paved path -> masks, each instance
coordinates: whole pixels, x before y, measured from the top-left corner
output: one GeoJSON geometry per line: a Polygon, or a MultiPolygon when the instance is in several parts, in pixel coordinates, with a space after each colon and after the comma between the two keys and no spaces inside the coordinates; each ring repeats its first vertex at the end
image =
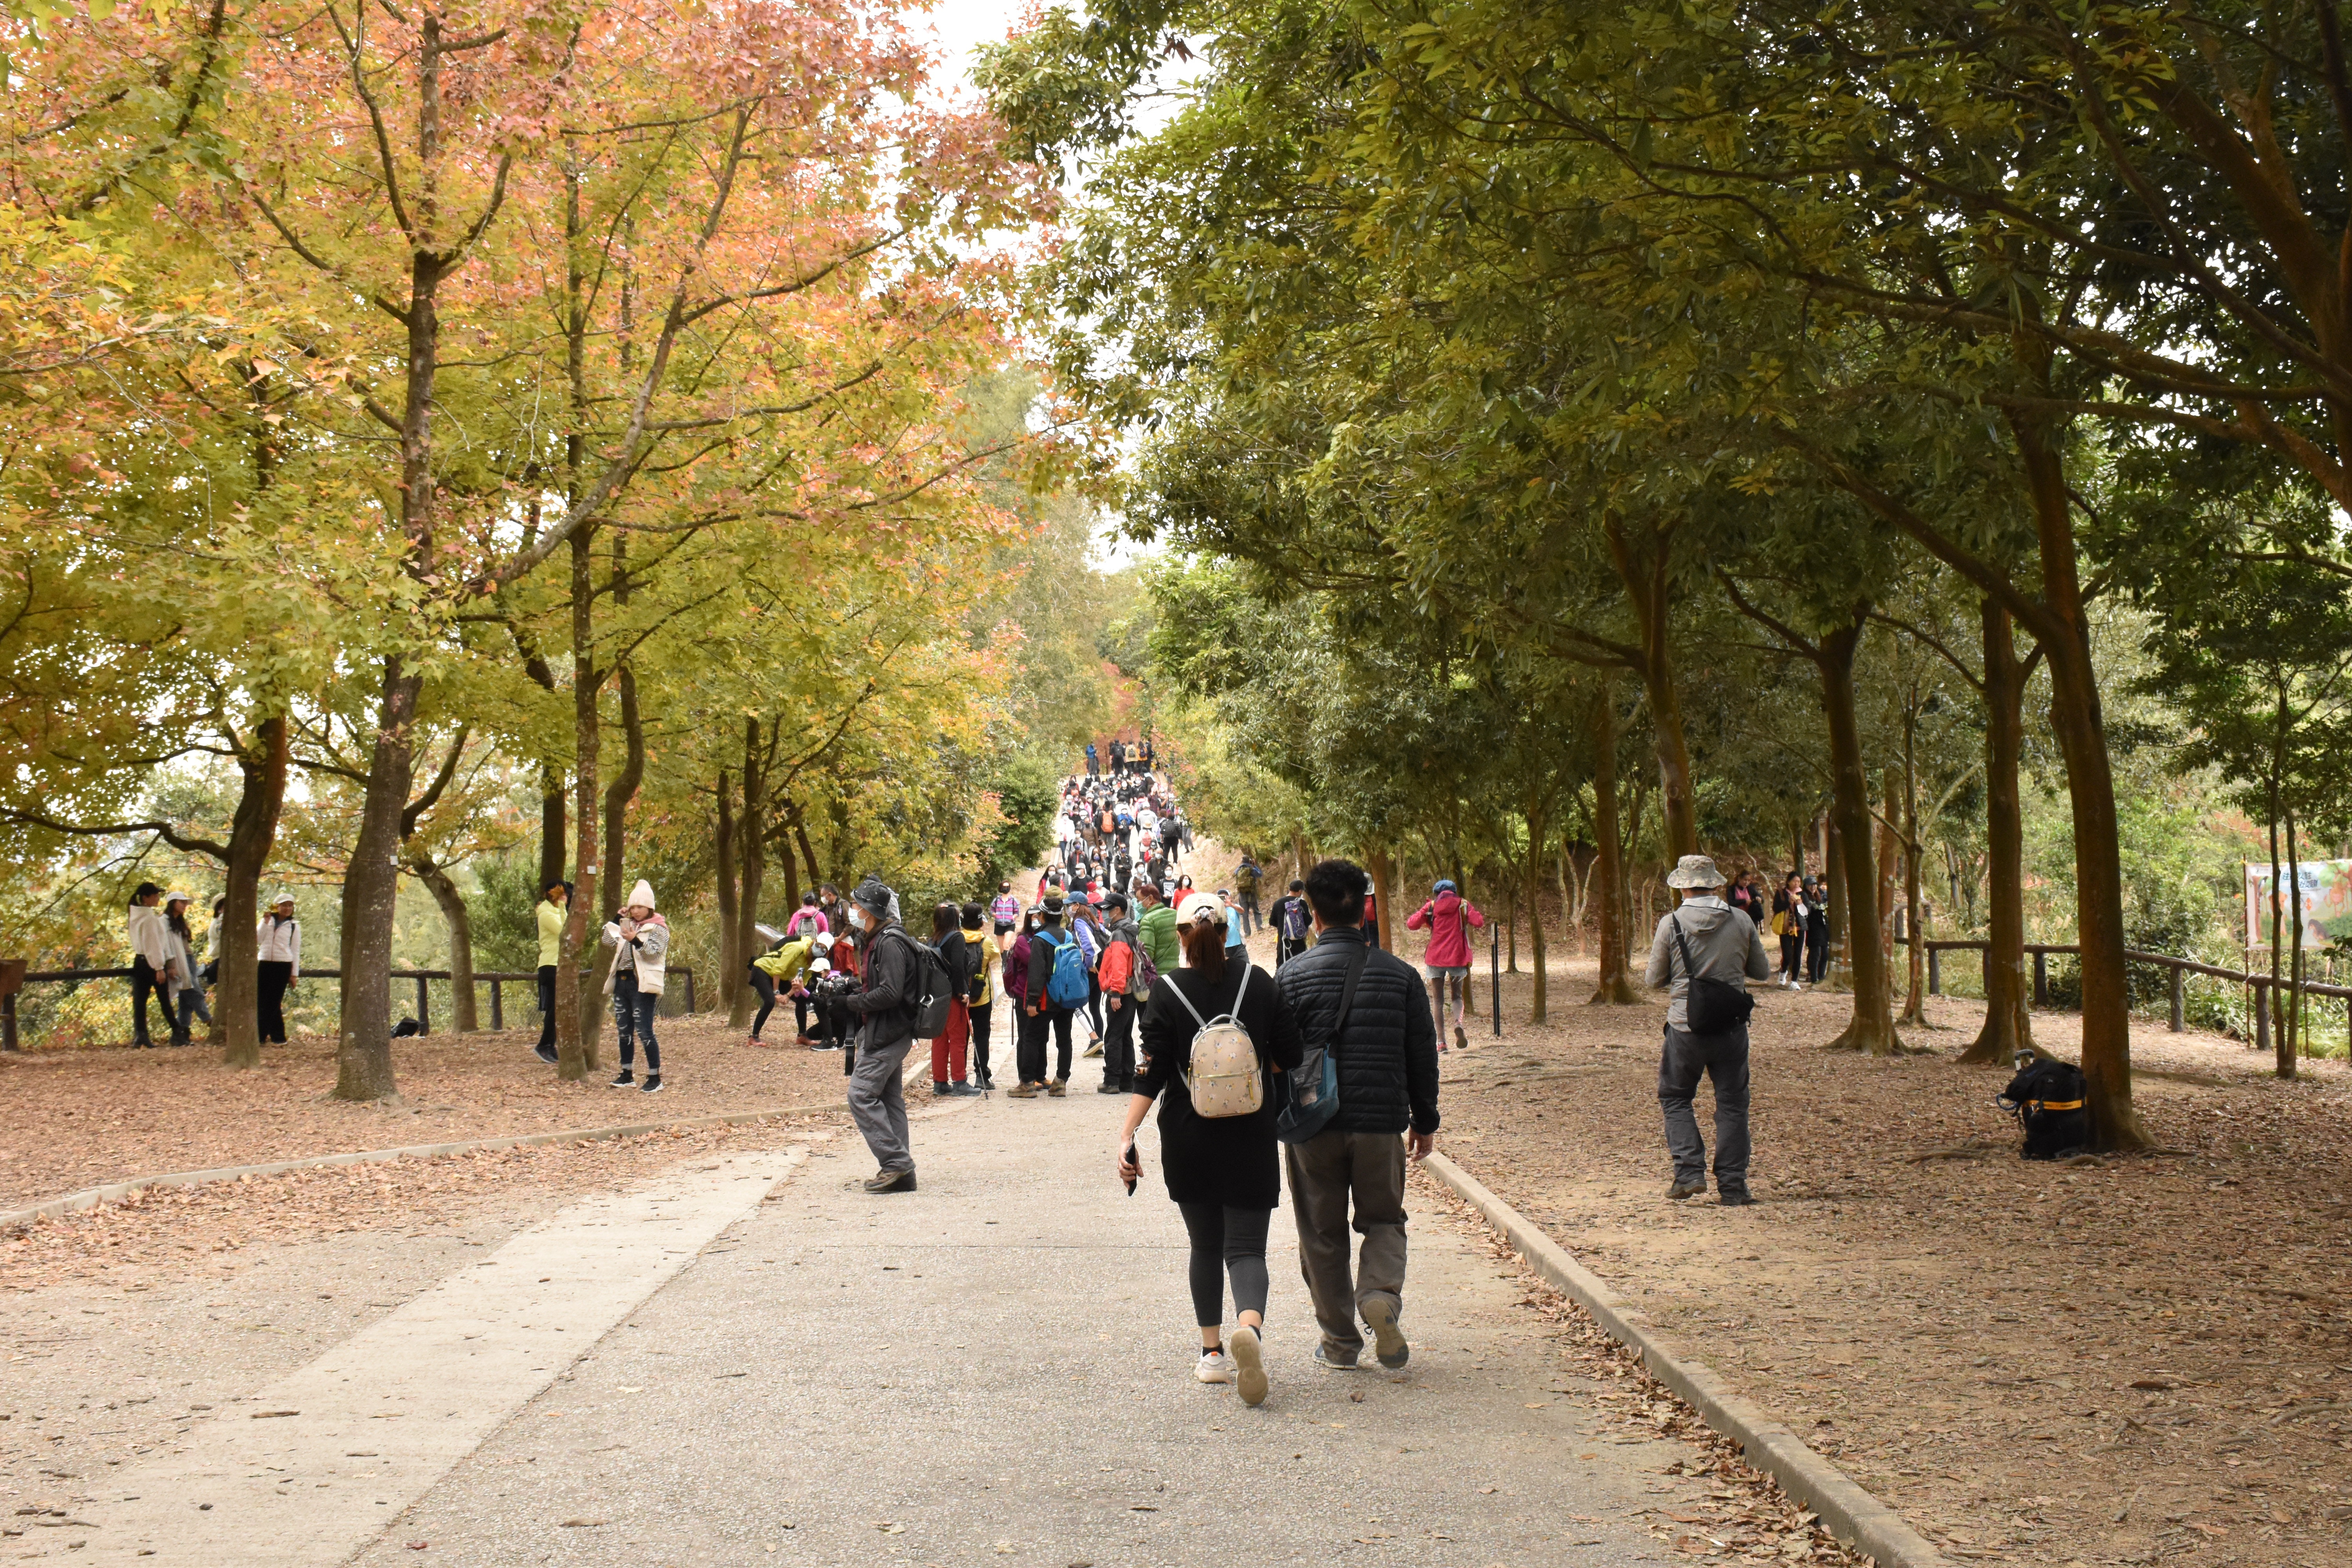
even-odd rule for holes
{"type": "MultiPolygon", "coordinates": [[[[575,1235],[585,1264],[591,1227],[547,1226],[509,1245],[532,1324],[566,1327],[561,1360],[533,1342],[502,1378],[478,1378],[473,1342],[451,1331],[412,1331],[396,1344],[368,1332],[286,1381],[313,1400],[341,1389],[478,1384],[431,1439],[423,1421],[374,1422],[416,1442],[411,1458],[319,1427],[306,1447],[300,1417],[251,1422],[252,1403],[199,1430],[185,1454],[115,1473],[142,1502],[89,1507],[88,1557],[209,1567],[234,1563],[525,1564],[1052,1564],[1052,1568],[1352,1562],[1475,1568],[1633,1563],[1672,1556],[1632,1516],[1669,1498],[1661,1467],[1689,1449],[1627,1439],[1594,1410],[1504,1273],[1449,1219],[1416,1213],[1406,1322],[1415,1356],[1406,1373],[1320,1373],[1286,1209],[1276,1217],[1267,1405],[1255,1411],[1195,1381],[1181,1226],[1160,1189],[1148,1127],[1146,1182],[1130,1199],[1109,1174],[1107,1151],[1117,1101],[1087,1088],[1063,1100],[986,1100],[916,1122],[920,1192],[875,1198],[856,1189],[870,1166],[854,1136],[823,1142],[761,1202],[782,1155],[699,1175],[735,1191],[690,1205],[697,1223],[678,1226],[656,1289],[544,1258],[550,1236],[575,1235]],[[198,1484],[220,1486],[257,1527],[240,1555],[233,1529],[158,1536],[155,1508],[192,1510],[198,1484]],[[294,1458],[253,1454],[250,1429],[278,1428],[294,1458]]],[[[12,1542],[64,1556],[64,1540],[12,1542]]]]}

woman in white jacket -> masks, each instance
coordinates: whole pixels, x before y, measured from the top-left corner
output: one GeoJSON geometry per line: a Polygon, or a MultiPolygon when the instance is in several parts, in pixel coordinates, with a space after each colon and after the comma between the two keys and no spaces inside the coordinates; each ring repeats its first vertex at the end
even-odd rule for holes
{"type": "Polygon", "coordinates": [[[294,914],[293,894],[280,891],[258,930],[257,1014],[260,1041],[285,1045],[288,1037],[282,1005],[287,991],[299,976],[301,928],[294,914]]]}
{"type": "MultiPolygon", "coordinates": [[[[149,1020],[149,997],[163,985],[169,961],[164,940],[165,930],[162,910],[156,907],[163,890],[154,884],[143,881],[135,888],[127,911],[127,935],[132,954],[131,968],[135,1048],[154,1048],[149,1020]]],[[[168,991],[162,997],[167,1026],[175,1020],[168,991]]]]}
{"type": "Polygon", "coordinates": [[[185,916],[194,896],[184,890],[173,889],[163,897],[163,941],[168,964],[163,985],[172,1025],[172,1044],[178,1047],[192,1044],[193,1021],[200,1016],[208,1026],[214,1023],[205,1002],[204,983],[195,960],[194,934],[185,916]]]}
{"type": "Polygon", "coordinates": [[[632,891],[628,905],[614,921],[604,925],[604,938],[615,948],[604,989],[611,1000],[617,1032],[621,1067],[611,1086],[620,1088],[635,1086],[634,1059],[635,1040],[642,1036],[647,1075],[640,1087],[644,1092],[658,1092],[662,1087],[659,1050],[655,1032],[655,1019],[665,980],[669,928],[656,910],[655,896],[648,881],[640,879],[632,891]]]}

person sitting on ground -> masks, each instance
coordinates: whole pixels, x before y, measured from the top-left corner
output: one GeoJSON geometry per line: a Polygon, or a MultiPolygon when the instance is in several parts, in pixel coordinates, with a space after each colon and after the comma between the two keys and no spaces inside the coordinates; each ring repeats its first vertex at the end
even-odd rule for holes
{"type": "Polygon", "coordinates": [[[1447,879],[1435,882],[1431,900],[1406,918],[1407,930],[1429,930],[1430,935],[1423,959],[1431,980],[1441,1052],[1446,1050],[1444,1016],[1450,985],[1454,1006],[1453,1044],[1467,1048],[1464,1025],[1471,954],[1467,930],[1485,926],[1485,915],[1460,895],[1454,880],[1447,879]]]}
{"type": "Polygon", "coordinates": [[[615,1023],[621,1068],[611,1086],[623,1089],[636,1083],[633,1068],[636,1044],[642,1038],[647,1075],[640,1087],[644,1093],[658,1092],[664,1086],[655,1022],[665,982],[669,928],[656,908],[655,896],[647,879],[638,879],[625,909],[604,926],[604,940],[614,949],[605,984],[615,1023]]]}
{"type": "Polygon", "coordinates": [[[1159,1101],[1160,1155],[1169,1196],[1178,1205],[1190,1238],[1189,1280],[1201,1346],[1194,1376],[1204,1384],[1234,1383],[1245,1405],[1261,1405],[1269,1391],[1262,1337],[1270,1284],[1265,1261],[1266,1237],[1280,1185],[1276,1152],[1276,1098],[1273,1073],[1297,1068],[1303,1057],[1300,1035],[1274,980],[1225,944],[1225,907],[1208,896],[1194,894],[1176,914],[1188,965],[1158,976],[1143,1023],[1142,1057],[1115,1145],[1115,1170],[1122,1181],[1132,1183],[1141,1174],[1133,1148],[1135,1131],[1159,1101]],[[1258,1058],[1261,1102],[1254,1112],[1213,1118],[1200,1115],[1192,1097],[1194,1039],[1209,1020],[1226,1016],[1242,1025],[1258,1058]],[[1236,1322],[1228,1356],[1223,1330],[1226,1277],[1230,1277],[1236,1322]]]}
{"type": "Polygon", "coordinates": [[[1368,879],[1360,867],[1343,859],[1327,859],[1304,879],[1317,938],[1313,949],[1281,967],[1276,981],[1303,1033],[1331,1041],[1339,1089],[1338,1111],[1321,1133],[1283,1151],[1299,1241],[1300,1262],[1322,1332],[1316,1361],[1328,1370],[1355,1369],[1364,1344],[1358,1319],[1371,1329],[1380,1364],[1391,1369],[1406,1365],[1411,1351],[1401,1326],[1407,1258],[1404,1193],[1407,1162],[1427,1157],[1439,1126],[1436,1036],[1427,989],[1411,964],[1372,945],[1363,907],[1368,879]],[[1362,1238],[1360,1256],[1350,1268],[1350,1225],[1362,1238]]]}
{"type": "Polygon", "coordinates": [[[1694,975],[1745,990],[1748,980],[1769,981],[1774,972],[1755,923],[1720,897],[1725,879],[1706,855],[1686,855],[1666,877],[1667,886],[1685,893],[1680,907],[1660,917],[1644,977],[1650,988],[1671,987],[1657,1090],[1675,1173],[1666,1196],[1677,1202],[1705,1193],[1707,1154],[1691,1107],[1701,1075],[1711,1079],[1715,1092],[1715,1173],[1719,1203],[1736,1207],[1754,1202],[1748,1189],[1749,1138],[1749,1039],[1745,1022],[1721,1032],[1699,1036],[1691,1029],[1688,995],[1694,975]]]}

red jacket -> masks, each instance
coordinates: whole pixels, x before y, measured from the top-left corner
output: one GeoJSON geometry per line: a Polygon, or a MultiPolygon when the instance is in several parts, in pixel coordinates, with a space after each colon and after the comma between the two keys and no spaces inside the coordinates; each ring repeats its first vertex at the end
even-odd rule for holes
{"type": "Polygon", "coordinates": [[[1431,968],[1457,968],[1469,966],[1471,960],[1466,927],[1483,927],[1486,921],[1481,912],[1454,891],[1442,892],[1407,918],[1407,929],[1430,931],[1424,963],[1431,968]]]}

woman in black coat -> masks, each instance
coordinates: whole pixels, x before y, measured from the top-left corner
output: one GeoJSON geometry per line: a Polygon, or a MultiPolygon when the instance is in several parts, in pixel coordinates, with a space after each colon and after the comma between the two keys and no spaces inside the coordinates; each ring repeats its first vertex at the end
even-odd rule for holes
{"type": "Polygon", "coordinates": [[[1191,1242],[1189,1278],[1202,1347],[1195,1375],[1205,1384],[1235,1383],[1245,1404],[1261,1404],[1267,1393],[1261,1333],[1269,1288],[1265,1252],[1269,1220],[1280,1196],[1276,1132],[1276,1072],[1293,1070],[1301,1063],[1301,1037],[1271,975],[1248,963],[1246,951],[1238,949],[1240,963],[1228,963],[1223,904],[1207,895],[1192,894],[1179,904],[1177,931],[1185,951],[1186,966],[1157,978],[1141,1025],[1141,1058],[1118,1142],[1118,1173],[1131,1184],[1140,1173],[1132,1150],[1135,1131],[1157,1099],[1161,1157],[1169,1195],[1179,1205],[1191,1242]],[[1197,1114],[1187,1085],[1197,1015],[1204,1022],[1231,1013],[1247,1032],[1260,1062],[1262,1104],[1246,1115],[1211,1119],[1197,1114]],[[1230,1358],[1221,1342],[1226,1275],[1237,1313],[1230,1358]]]}

